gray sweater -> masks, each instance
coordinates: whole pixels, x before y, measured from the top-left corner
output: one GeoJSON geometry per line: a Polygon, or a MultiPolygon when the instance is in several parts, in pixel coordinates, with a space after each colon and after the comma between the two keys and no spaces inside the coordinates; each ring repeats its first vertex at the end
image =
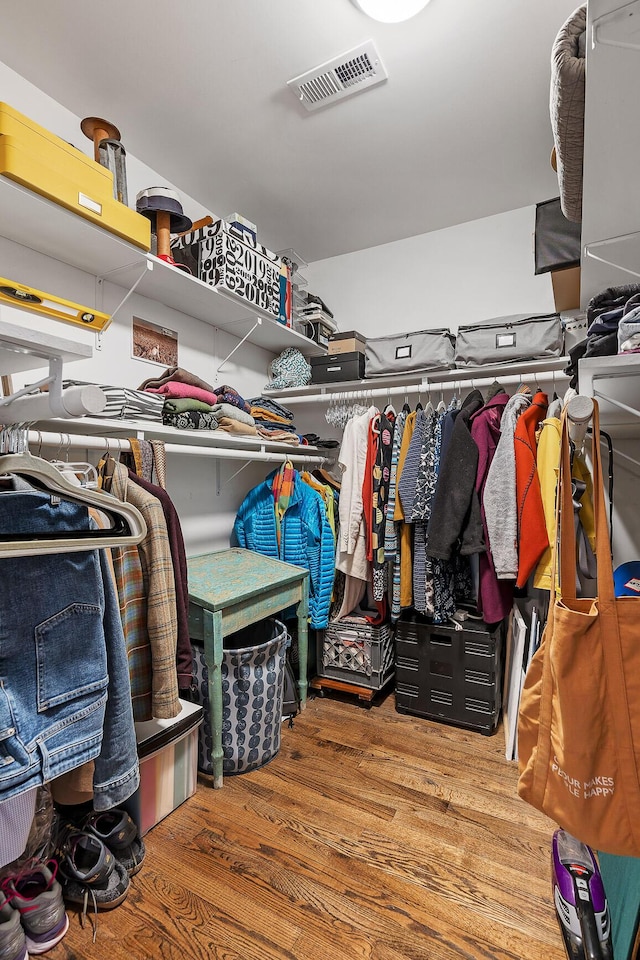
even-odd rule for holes
{"type": "Polygon", "coordinates": [[[515,454],[514,449],[514,436],[517,419],[525,408],[531,404],[531,395],[515,394],[508,402],[505,407],[501,422],[501,435],[491,464],[487,476],[483,499],[489,543],[497,579],[516,579],[518,570],[518,544],[515,454]]]}

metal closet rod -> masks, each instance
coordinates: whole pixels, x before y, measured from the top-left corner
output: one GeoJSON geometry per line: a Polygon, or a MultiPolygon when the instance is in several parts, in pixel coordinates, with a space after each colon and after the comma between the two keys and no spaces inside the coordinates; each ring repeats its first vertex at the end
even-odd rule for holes
{"type": "MultiPolygon", "coordinates": [[[[320,464],[327,462],[327,458],[319,455],[299,454],[294,448],[280,452],[272,451],[250,450],[165,443],[165,451],[169,454],[186,455],[251,461],[282,462],[285,458],[299,463],[320,464]]],[[[30,449],[33,450],[35,446],[51,446],[59,448],[64,453],[71,448],[98,450],[103,452],[113,450],[124,453],[131,450],[130,442],[126,439],[36,431],[30,430],[28,436],[30,449]]]]}
{"type": "Polygon", "coordinates": [[[379,388],[363,388],[333,392],[289,396],[282,393],[280,400],[288,405],[295,403],[316,403],[320,401],[327,401],[351,399],[366,399],[380,397],[403,396],[410,393],[429,393],[433,390],[459,390],[490,385],[497,382],[502,386],[523,384],[530,380],[534,382],[543,379],[548,380],[557,378],[567,380],[568,376],[560,371],[546,372],[540,371],[522,375],[492,376],[488,377],[429,381],[424,379],[421,383],[395,387],[379,388]]]}

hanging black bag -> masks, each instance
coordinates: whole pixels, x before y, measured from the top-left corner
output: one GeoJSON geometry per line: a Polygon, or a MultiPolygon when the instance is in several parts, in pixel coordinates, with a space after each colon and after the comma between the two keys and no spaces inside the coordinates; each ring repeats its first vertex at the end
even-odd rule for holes
{"type": "Polygon", "coordinates": [[[300,698],[298,689],[298,685],[290,659],[287,657],[285,662],[284,671],[284,684],[283,693],[282,716],[282,721],[289,720],[288,726],[293,728],[293,719],[300,711],[300,698]]]}

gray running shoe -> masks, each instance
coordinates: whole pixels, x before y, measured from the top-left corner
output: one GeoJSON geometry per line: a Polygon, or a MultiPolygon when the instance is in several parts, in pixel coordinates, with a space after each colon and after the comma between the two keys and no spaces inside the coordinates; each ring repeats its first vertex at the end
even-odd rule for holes
{"type": "Polygon", "coordinates": [[[47,864],[40,864],[27,874],[10,879],[4,888],[13,908],[18,912],[26,938],[26,947],[30,955],[38,955],[51,949],[62,939],[68,930],[69,922],[65,910],[61,887],[56,878],[57,866],[53,860],[47,864]]]}
{"type": "Polygon", "coordinates": [[[21,925],[19,912],[12,907],[5,894],[4,889],[0,889],[0,960],[28,960],[27,946],[24,931],[21,925]]]}

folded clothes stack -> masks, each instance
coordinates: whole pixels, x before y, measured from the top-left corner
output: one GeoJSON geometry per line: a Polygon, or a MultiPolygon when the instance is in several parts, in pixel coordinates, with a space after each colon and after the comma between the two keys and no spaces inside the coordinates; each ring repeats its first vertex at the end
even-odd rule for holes
{"type": "Polygon", "coordinates": [[[586,340],[575,345],[569,352],[570,362],[565,371],[571,378],[569,385],[575,389],[577,385],[578,361],[583,358],[609,356],[624,353],[640,351],[640,284],[628,284],[606,289],[591,299],[587,309],[588,334],[586,340]]]}
{"type": "Polygon", "coordinates": [[[254,419],[258,435],[266,439],[276,440],[293,444],[299,444],[301,439],[299,434],[293,423],[294,414],[271,398],[265,397],[256,397],[249,400],[251,413],[254,419]]]}
{"type": "Polygon", "coordinates": [[[150,387],[146,388],[146,393],[154,393],[170,399],[177,399],[196,400],[211,405],[217,404],[218,396],[214,393],[192,385],[182,383],[179,381],[169,381],[159,387],[150,387]]]}
{"type": "MultiPolygon", "coordinates": [[[[219,428],[225,432],[241,436],[256,436],[257,434],[255,423],[253,417],[237,404],[226,402],[219,402],[212,408],[212,412],[219,418],[219,428]]],[[[225,395],[230,396],[227,392],[225,395]]]]}
{"type": "Polygon", "coordinates": [[[256,436],[253,419],[249,414],[250,407],[246,400],[230,385],[213,386],[196,375],[180,367],[171,367],[159,376],[145,381],[139,389],[146,394],[163,399],[162,419],[165,424],[179,429],[220,430],[228,433],[256,436]]]}
{"type": "MultiPolygon", "coordinates": [[[[134,422],[145,421],[162,422],[163,416],[163,398],[155,396],[144,391],[136,390],[126,387],[118,387],[110,385],[97,384],[107,397],[107,403],[102,413],[93,415],[101,419],[120,419],[134,422]]],[[[85,386],[88,382],[76,380],[66,380],[62,382],[63,389],[73,386],[85,386]]]]}

